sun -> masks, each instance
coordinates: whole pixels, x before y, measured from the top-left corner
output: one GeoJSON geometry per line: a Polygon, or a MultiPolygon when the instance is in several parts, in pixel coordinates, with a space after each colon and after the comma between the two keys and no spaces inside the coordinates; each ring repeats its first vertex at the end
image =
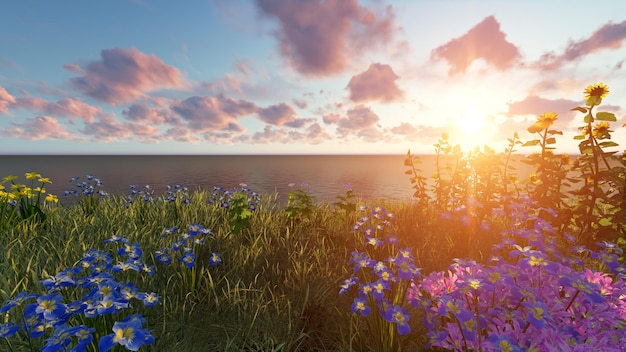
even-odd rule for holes
{"type": "Polygon", "coordinates": [[[457,141],[451,141],[455,144],[459,144],[467,151],[477,146],[481,146],[487,143],[486,136],[487,138],[489,127],[489,115],[477,109],[471,109],[462,114],[458,115],[452,122],[455,131],[454,135],[457,139],[457,141]]]}

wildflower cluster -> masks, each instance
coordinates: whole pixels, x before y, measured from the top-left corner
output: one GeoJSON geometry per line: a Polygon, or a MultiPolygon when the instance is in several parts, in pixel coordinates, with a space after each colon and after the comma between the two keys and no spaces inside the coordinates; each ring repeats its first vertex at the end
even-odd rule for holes
{"type": "MultiPolygon", "coordinates": [[[[187,231],[179,234],[177,240],[171,242],[170,246],[162,248],[155,253],[156,260],[160,263],[168,265],[177,260],[187,268],[193,268],[196,264],[197,250],[205,244],[207,236],[212,236],[214,235],[211,229],[205,228],[199,224],[195,223],[187,226],[187,231]]],[[[209,260],[209,264],[213,266],[221,263],[221,258],[220,254],[213,252],[209,260]]],[[[178,233],[179,227],[172,227],[164,230],[162,237],[165,238],[178,233]]]]}
{"type": "Polygon", "coordinates": [[[162,197],[163,200],[169,202],[174,202],[179,201],[184,204],[189,204],[191,201],[191,199],[188,188],[180,184],[176,184],[172,185],[167,185],[165,193],[162,197]]]}
{"type": "Polygon", "coordinates": [[[67,190],[64,192],[64,196],[69,196],[78,197],[78,203],[85,213],[89,214],[93,214],[101,199],[109,196],[109,194],[103,190],[103,183],[100,179],[95,177],[94,175],[89,174],[85,176],[86,181],[79,181],[80,177],[77,176],[70,178],[69,183],[76,185],[76,189],[67,190]]]}
{"type": "Polygon", "coordinates": [[[46,194],[45,185],[51,183],[50,179],[35,172],[29,172],[25,174],[26,180],[30,181],[30,185],[13,182],[19,178],[16,176],[10,176],[4,177],[0,183],[0,229],[22,219],[35,219],[39,221],[45,220],[46,216],[42,208],[42,203],[58,203],[58,197],[53,194],[46,194]],[[34,185],[36,181],[40,186],[34,185]]]}
{"type": "Polygon", "coordinates": [[[427,328],[431,346],[455,350],[511,351],[532,350],[589,350],[620,351],[622,347],[621,338],[626,332],[626,277],[616,258],[622,253],[614,244],[599,243],[602,249],[598,252],[573,244],[574,236],[566,236],[566,243],[557,243],[556,233],[551,223],[529,211],[529,206],[512,204],[511,214],[513,229],[503,232],[503,241],[494,248],[495,253],[503,253],[503,256],[493,256],[488,264],[479,264],[472,260],[458,260],[446,271],[434,272],[413,284],[407,297],[414,307],[422,309],[424,313],[423,324],[427,328]],[[589,269],[583,261],[591,258],[601,259],[615,274],[609,274],[589,269]],[[558,247],[567,248],[567,252],[560,251],[558,247]]]}
{"type": "Polygon", "coordinates": [[[412,253],[409,248],[398,248],[398,239],[394,232],[393,221],[395,217],[393,213],[387,212],[381,207],[375,206],[371,208],[363,206],[358,210],[364,213],[353,228],[362,242],[362,251],[354,250],[348,263],[353,266],[353,274],[341,286],[340,295],[347,292],[354,286],[358,289],[352,305],[352,312],[368,318],[373,308],[379,313],[372,318],[376,327],[376,333],[381,333],[378,347],[384,350],[390,350],[396,347],[397,342],[394,329],[384,328],[390,324],[395,324],[398,335],[407,334],[411,331],[405,298],[406,291],[410,286],[412,281],[420,276],[420,269],[416,267],[412,253]]]}
{"type": "Polygon", "coordinates": [[[142,251],[138,244],[129,244],[126,238],[116,235],[105,242],[116,244],[118,248],[116,255],[112,256],[110,252],[97,249],[89,249],[75,266],[67,268],[40,282],[46,291],[42,294],[22,292],[8,301],[0,309],[0,313],[4,313],[6,321],[0,328],[0,337],[6,338],[11,347],[10,338],[14,338],[19,345],[30,346],[42,345],[41,351],[86,351],[95,338],[99,338],[98,345],[100,351],[107,351],[115,345],[121,345],[130,350],[137,350],[141,345],[154,343],[154,339],[150,332],[141,326],[146,320],[139,314],[129,314],[128,310],[133,309],[133,301],[139,301],[143,306],[151,307],[157,304],[158,296],[154,293],[141,292],[131,281],[125,282],[116,278],[121,272],[132,271],[153,274],[153,268],[145,264],[142,259],[142,251]],[[111,318],[116,319],[123,319],[113,323],[111,318]]]}
{"type": "Polygon", "coordinates": [[[139,200],[144,203],[151,204],[156,204],[157,200],[154,195],[154,191],[152,185],[145,185],[145,187],[141,188],[137,185],[130,185],[130,193],[127,197],[126,202],[127,209],[135,200],[139,200]]]}
{"type": "Polygon", "coordinates": [[[233,233],[240,233],[246,226],[247,228],[249,218],[257,208],[261,201],[260,195],[256,192],[251,191],[245,183],[240,183],[239,188],[235,188],[227,190],[221,187],[214,187],[209,199],[209,204],[218,204],[223,208],[228,209],[229,219],[229,225],[231,226],[233,233]]]}
{"type": "Polygon", "coordinates": [[[172,185],[167,185],[164,193],[160,196],[155,195],[153,187],[150,185],[145,185],[143,188],[138,185],[130,185],[130,193],[126,199],[126,206],[127,208],[137,200],[138,200],[146,204],[155,204],[160,201],[172,203],[180,202],[183,204],[190,204],[191,198],[188,188],[180,184],[176,184],[172,185]]]}

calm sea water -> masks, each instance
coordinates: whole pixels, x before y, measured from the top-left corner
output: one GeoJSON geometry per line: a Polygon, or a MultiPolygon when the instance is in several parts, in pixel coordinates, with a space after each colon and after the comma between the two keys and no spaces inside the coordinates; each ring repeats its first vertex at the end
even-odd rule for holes
{"type": "MultiPolygon", "coordinates": [[[[63,201],[63,192],[74,187],[68,180],[74,176],[80,176],[83,181],[86,174],[92,174],[103,181],[105,191],[114,194],[128,194],[130,185],[152,186],[156,194],[163,193],[167,185],[181,184],[192,190],[196,188],[212,189],[215,185],[230,188],[245,182],[254,192],[277,192],[284,198],[293,188],[288,187],[289,183],[304,184],[320,200],[334,200],[336,196],[345,192],[345,184],[349,183],[356,194],[367,198],[384,197],[388,199],[407,200],[412,196],[411,184],[405,172],[404,155],[364,156],[327,155],[319,156],[143,156],[0,156],[0,178],[9,175],[19,175],[22,183],[24,173],[35,171],[51,179],[53,183],[45,187],[50,193],[57,194],[63,201]]],[[[425,172],[429,177],[433,172],[425,172]]]]}

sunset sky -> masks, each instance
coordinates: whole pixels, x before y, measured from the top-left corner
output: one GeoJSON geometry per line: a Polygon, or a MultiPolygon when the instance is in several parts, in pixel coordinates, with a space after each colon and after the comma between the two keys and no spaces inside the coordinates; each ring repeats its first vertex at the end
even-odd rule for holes
{"type": "Polygon", "coordinates": [[[620,127],[626,120],[626,1],[551,1],[529,0],[473,1],[463,0],[334,0],[94,1],[26,1],[4,1],[0,14],[0,154],[403,154],[409,149],[417,153],[431,153],[442,132],[449,132],[452,143],[459,143],[465,148],[486,144],[500,152],[516,130],[524,141],[534,137],[525,130],[541,113],[555,111],[559,116],[554,127],[565,132],[558,140],[557,151],[577,152],[576,143],[573,139],[583,115],[570,109],[584,104],[583,90],[590,84],[603,81],[611,91],[597,111],[613,111],[619,120],[612,124],[614,140],[626,149],[626,128],[620,127]]]}

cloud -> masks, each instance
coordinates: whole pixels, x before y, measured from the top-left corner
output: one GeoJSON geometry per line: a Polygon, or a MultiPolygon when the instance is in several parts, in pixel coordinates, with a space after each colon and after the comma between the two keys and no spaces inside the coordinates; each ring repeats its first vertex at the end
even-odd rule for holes
{"type": "Polygon", "coordinates": [[[0,113],[3,114],[8,114],[8,106],[13,104],[16,102],[15,98],[2,87],[0,87],[0,113]]]}
{"type": "Polygon", "coordinates": [[[93,122],[94,118],[102,114],[102,108],[92,106],[74,98],[65,98],[53,103],[40,98],[18,98],[15,103],[15,107],[24,109],[35,110],[48,115],[53,115],[59,117],[78,117],[88,122],[93,122]]]}
{"type": "Polygon", "coordinates": [[[360,104],[353,108],[347,111],[347,118],[341,118],[336,122],[340,130],[361,130],[369,128],[374,126],[379,120],[379,118],[370,108],[360,104]]]}
{"type": "Polygon", "coordinates": [[[391,40],[394,29],[393,23],[394,17],[389,5],[383,14],[377,14],[373,11],[359,5],[357,0],[337,0],[315,1],[285,0],[256,0],[257,5],[263,14],[278,19],[281,30],[274,32],[280,44],[280,52],[289,63],[298,71],[303,74],[323,76],[342,72],[354,58],[375,46],[387,43],[391,40]]]}
{"type": "Polygon", "coordinates": [[[464,35],[454,39],[432,51],[431,58],[433,60],[445,59],[452,67],[449,74],[455,74],[464,72],[475,60],[482,59],[489,64],[501,70],[512,67],[521,56],[517,47],[505,39],[506,35],[500,29],[500,25],[494,16],[489,16],[472,28],[464,35]]]}
{"type": "MultiPolygon", "coordinates": [[[[552,52],[543,54],[537,65],[542,69],[547,70],[551,70],[567,62],[575,61],[586,55],[602,50],[616,50],[622,48],[623,43],[626,39],[626,20],[616,24],[610,22],[604,25],[594,32],[588,38],[577,41],[571,41],[565,50],[562,55],[557,55],[552,52]]],[[[619,63],[616,67],[622,67],[619,63]]]]}
{"type": "Polygon", "coordinates": [[[128,120],[135,122],[147,123],[155,125],[160,125],[164,124],[177,125],[181,123],[181,119],[171,109],[155,108],[150,108],[147,104],[142,102],[133,104],[121,112],[128,120]]]}
{"type": "Polygon", "coordinates": [[[145,93],[164,88],[179,88],[184,85],[180,72],[177,68],[167,65],[153,54],[147,55],[133,47],[128,50],[117,48],[101,51],[101,60],[88,63],[86,67],[80,68],[68,63],[64,67],[73,72],[84,71],[82,77],[72,78],[70,81],[73,86],[89,96],[114,105],[124,104],[145,96],[145,93]]]}
{"type": "Polygon", "coordinates": [[[350,99],[356,102],[376,100],[387,102],[402,98],[403,92],[397,86],[395,81],[399,78],[394,72],[390,65],[376,63],[371,65],[366,71],[352,77],[347,86],[350,92],[350,99]]]}
{"type": "Polygon", "coordinates": [[[237,118],[257,112],[259,108],[254,103],[243,100],[235,100],[220,95],[219,97],[201,96],[195,96],[188,98],[183,101],[172,104],[171,109],[182,117],[189,125],[193,129],[202,132],[220,130],[234,130],[241,129],[236,122],[237,118]]]}
{"type": "Polygon", "coordinates": [[[280,103],[264,108],[259,109],[257,113],[258,113],[260,119],[265,122],[269,124],[280,126],[284,125],[289,127],[298,128],[313,120],[314,119],[307,119],[297,118],[295,110],[289,105],[284,103],[280,103]]]}
{"type": "Polygon", "coordinates": [[[314,123],[301,131],[291,130],[283,128],[275,129],[271,126],[267,125],[262,132],[257,132],[250,136],[240,136],[232,140],[241,143],[270,144],[274,143],[289,144],[320,144],[325,142],[332,138],[330,137],[318,123],[314,123]]]}
{"type": "Polygon", "coordinates": [[[569,113],[573,107],[580,105],[580,103],[575,101],[564,99],[546,99],[535,95],[526,97],[522,100],[508,103],[508,110],[505,114],[509,116],[522,115],[534,115],[539,116],[546,112],[554,112],[559,115],[563,115],[569,113]]]}
{"type": "Polygon", "coordinates": [[[54,139],[65,140],[81,141],[85,139],[72,134],[53,117],[45,116],[38,116],[26,120],[22,123],[13,123],[14,128],[6,128],[3,130],[3,134],[10,137],[19,138],[29,140],[54,139]]]}
{"type": "Polygon", "coordinates": [[[131,137],[132,131],[128,124],[123,124],[116,121],[114,115],[106,115],[97,121],[90,123],[86,123],[84,128],[80,131],[83,133],[92,136],[94,141],[103,142],[111,142],[131,137]]]}

